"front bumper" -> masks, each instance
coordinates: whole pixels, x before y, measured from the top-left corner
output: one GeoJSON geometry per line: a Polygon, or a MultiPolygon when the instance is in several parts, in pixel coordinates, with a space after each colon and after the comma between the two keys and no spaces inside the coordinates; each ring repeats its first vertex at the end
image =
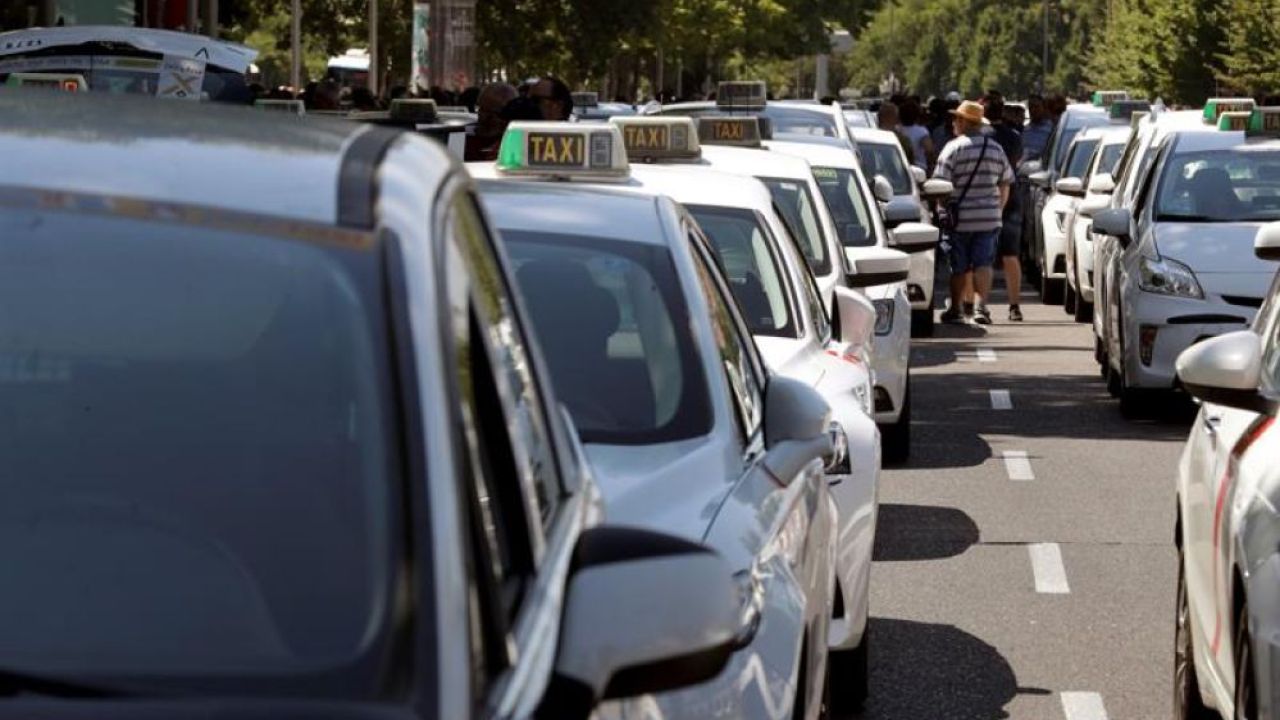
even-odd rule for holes
{"type": "Polygon", "coordinates": [[[1280,553],[1272,553],[1269,558],[1250,572],[1248,594],[1249,616],[1255,661],[1255,689],[1258,702],[1258,717],[1262,720],[1280,720],[1280,553]]]}
{"type": "Polygon", "coordinates": [[[924,252],[914,253],[910,255],[910,268],[907,283],[907,291],[911,309],[916,310],[932,309],[935,274],[936,251],[929,250],[924,252]]]}
{"type": "Polygon", "coordinates": [[[840,420],[847,437],[851,466],[849,475],[832,477],[831,493],[838,509],[837,575],[839,582],[841,609],[832,620],[828,633],[828,646],[834,650],[853,649],[861,643],[865,632],[868,612],[869,583],[878,509],[878,486],[882,463],[879,431],[874,422],[863,413],[855,417],[850,415],[840,420]]]}
{"type": "Polygon", "coordinates": [[[874,421],[879,424],[893,424],[900,418],[905,397],[910,349],[910,313],[911,305],[907,299],[905,285],[901,283],[895,285],[879,286],[868,289],[868,296],[873,299],[893,298],[894,304],[894,314],[892,326],[886,335],[876,335],[873,342],[873,373],[874,421]]]}
{"type": "Polygon", "coordinates": [[[1146,292],[1128,285],[1125,289],[1124,318],[1124,361],[1127,385],[1137,388],[1168,389],[1175,387],[1176,376],[1175,361],[1182,351],[1201,340],[1248,327],[1256,313],[1254,308],[1229,304],[1210,296],[1205,299],[1175,297],[1146,292]]]}
{"type": "Polygon", "coordinates": [[[1094,302],[1094,253],[1090,221],[1079,218],[1073,228],[1074,236],[1074,255],[1076,274],[1077,292],[1086,302],[1094,302]]]}
{"type": "Polygon", "coordinates": [[[1040,217],[1042,232],[1044,253],[1042,260],[1044,267],[1045,277],[1053,279],[1066,278],[1066,248],[1067,244],[1065,232],[1059,230],[1054,216],[1063,210],[1057,203],[1050,202],[1045,205],[1040,217]]]}

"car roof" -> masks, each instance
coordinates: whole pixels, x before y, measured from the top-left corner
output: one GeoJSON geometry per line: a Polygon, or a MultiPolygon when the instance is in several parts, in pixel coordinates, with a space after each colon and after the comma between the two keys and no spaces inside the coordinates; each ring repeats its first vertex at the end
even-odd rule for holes
{"type": "Polygon", "coordinates": [[[244,73],[258,55],[258,51],[249,47],[200,35],[168,30],[122,26],[92,25],[75,25],[69,26],[25,29],[0,32],[0,57],[30,53],[55,47],[69,47],[89,43],[117,43],[131,46],[140,50],[166,55],[175,55],[187,58],[203,58],[209,64],[244,73]]]}
{"type": "Polygon", "coordinates": [[[1083,124],[1090,124],[1098,121],[1109,122],[1109,114],[1107,109],[1089,104],[1074,104],[1067,107],[1064,114],[1059,122],[1065,122],[1067,127],[1078,127],[1083,124]]]}
{"type": "Polygon", "coordinates": [[[852,146],[842,140],[838,144],[824,143],[811,143],[802,141],[782,140],[774,140],[763,143],[768,149],[802,158],[812,166],[830,167],[860,171],[860,166],[852,146]]]}
{"type": "Polygon", "coordinates": [[[1272,151],[1280,150],[1280,139],[1267,137],[1248,138],[1244,131],[1222,131],[1211,125],[1205,124],[1198,128],[1182,127],[1171,130],[1169,134],[1177,134],[1178,140],[1174,153],[1229,149],[1244,146],[1272,151]]]}
{"type": "Polygon", "coordinates": [[[812,180],[812,171],[808,162],[795,156],[771,151],[766,149],[760,149],[703,145],[702,151],[704,159],[716,169],[731,173],[752,176],[763,175],[789,179],[812,180]]]}
{"type": "MultiPolygon", "coordinates": [[[[9,90],[0,93],[0,154],[10,168],[23,168],[23,172],[9,174],[4,184],[30,189],[117,196],[160,202],[198,205],[331,224],[337,222],[339,176],[347,146],[374,127],[346,121],[314,119],[221,104],[158,100],[144,97],[9,90]]],[[[443,169],[449,162],[443,151],[439,152],[443,169]]]]}
{"type": "Polygon", "coordinates": [[[856,142],[861,143],[878,144],[901,145],[897,135],[891,131],[876,128],[854,127],[850,127],[850,131],[856,142]]]}
{"type": "Polygon", "coordinates": [[[670,240],[661,229],[663,222],[658,208],[663,198],[652,191],[623,187],[612,188],[594,184],[519,180],[480,179],[477,183],[490,217],[498,227],[518,227],[523,230],[610,238],[653,245],[666,245],[670,240]]]}
{"type": "Polygon", "coordinates": [[[1093,139],[1099,139],[1101,145],[1122,144],[1127,141],[1131,134],[1131,130],[1128,126],[1106,125],[1101,125],[1084,128],[1076,137],[1074,141],[1093,139]]]}
{"type": "Polygon", "coordinates": [[[632,178],[644,187],[669,196],[676,201],[685,204],[754,209],[764,209],[772,206],[772,195],[762,183],[754,178],[725,172],[702,165],[645,165],[632,167],[632,178]]]}

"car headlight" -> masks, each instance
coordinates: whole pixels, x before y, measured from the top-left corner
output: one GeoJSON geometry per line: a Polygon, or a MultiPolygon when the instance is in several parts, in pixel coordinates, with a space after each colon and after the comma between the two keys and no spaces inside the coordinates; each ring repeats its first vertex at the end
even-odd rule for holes
{"type": "Polygon", "coordinates": [[[1064,211],[1054,211],[1054,219],[1059,233],[1065,233],[1067,217],[1067,213],[1064,211]]]}
{"type": "Polygon", "coordinates": [[[739,603],[739,628],[734,640],[734,649],[741,649],[750,645],[760,625],[764,602],[764,591],[762,578],[754,568],[737,572],[733,578],[737,588],[739,603]]]}
{"type": "Polygon", "coordinates": [[[874,329],[875,335],[885,335],[889,333],[892,328],[894,317],[894,309],[895,307],[893,299],[877,299],[872,301],[876,312],[876,321],[874,329]]]}
{"type": "Polygon", "coordinates": [[[1160,294],[1198,299],[1203,299],[1203,292],[1193,272],[1186,265],[1167,258],[1154,259],[1143,256],[1139,262],[1139,286],[1143,291],[1160,294]]]}
{"type": "Polygon", "coordinates": [[[867,385],[859,385],[854,388],[854,394],[860,406],[866,414],[870,415],[873,411],[869,388],[867,385]]]}

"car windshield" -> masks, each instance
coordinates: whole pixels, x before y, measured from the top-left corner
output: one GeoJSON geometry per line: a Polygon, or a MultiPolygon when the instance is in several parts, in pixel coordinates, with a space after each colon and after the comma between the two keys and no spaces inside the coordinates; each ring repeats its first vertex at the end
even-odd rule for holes
{"type": "Polygon", "coordinates": [[[817,111],[818,106],[814,105],[815,111],[770,103],[762,113],[772,123],[772,129],[775,134],[796,134],[825,137],[838,137],[837,121],[832,113],[817,111]]]}
{"type": "Polygon", "coordinates": [[[1077,142],[1073,145],[1067,161],[1064,177],[1082,178],[1087,169],[1089,162],[1099,143],[1098,139],[1085,139],[1077,142]]]}
{"type": "Polygon", "coordinates": [[[505,229],[501,232],[516,269],[517,283],[529,309],[560,400],[569,408],[583,442],[605,444],[655,444],[699,436],[709,433],[711,414],[705,381],[690,331],[689,314],[670,255],[665,246],[597,237],[505,229]]]}
{"type": "Polygon", "coordinates": [[[379,253],[170,222],[0,207],[0,435],[0,486],[0,562],[9,591],[0,595],[0,667],[53,676],[106,678],[126,685],[230,688],[234,677],[270,693],[274,685],[323,688],[341,677],[349,689],[359,687],[369,665],[384,659],[397,573],[402,558],[397,443],[379,253]]]}
{"type": "Polygon", "coordinates": [[[912,193],[912,179],[900,150],[900,146],[884,143],[863,142],[858,144],[858,156],[864,175],[869,179],[879,175],[884,177],[892,187],[895,195],[908,195],[912,193]]]}
{"type": "Polygon", "coordinates": [[[830,211],[843,245],[861,247],[876,245],[876,238],[872,215],[864,194],[859,187],[856,174],[853,170],[845,168],[813,167],[813,173],[830,211]]]}
{"type": "Polygon", "coordinates": [[[807,184],[801,180],[769,178],[759,178],[769,190],[777,207],[788,225],[796,235],[807,262],[815,275],[823,276],[830,272],[832,265],[827,248],[826,238],[822,230],[814,199],[807,184]]]}
{"type": "Polygon", "coordinates": [[[757,335],[796,337],[798,333],[788,302],[788,290],[774,248],[760,215],[748,209],[689,205],[688,209],[711,242],[724,273],[730,281],[733,293],[751,333],[757,335]]]}
{"type": "Polygon", "coordinates": [[[1101,154],[1095,173],[1114,173],[1117,165],[1124,151],[1125,146],[1123,142],[1113,144],[1103,145],[1099,151],[1101,154]]]}
{"type": "Polygon", "coordinates": [[[1157,220],[1197,222],[1248,222],[1280,220],[1280,146],[1270,144],[1266,146],[1239,146],[1229,149],[1177,152],[1170,157],[1161,170],[1155,209],[1157,220]]]}

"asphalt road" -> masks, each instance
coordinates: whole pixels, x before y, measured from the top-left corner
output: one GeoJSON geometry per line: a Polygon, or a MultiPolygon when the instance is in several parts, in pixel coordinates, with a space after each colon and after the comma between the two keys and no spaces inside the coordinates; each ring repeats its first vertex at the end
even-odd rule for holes
{"type": "Polygon", "coordinates": [[[912,459],[904,466],[883,471],[871,595],[871,689],[862,719],[919,720],[1017,718],[1040,720],[1156,719],[1170,717],[1176,555],[1172,544],[1176,464],[1195,412],[1188,399],[1173,398],[1154,407],[1146,420],[1124,420],[1097,373],[1089,325],[1076,324],[1060,309],[1024,300],[1025,323],[1008,324],[1004,304],[993,304],[994,326],[939,326],[935,338],[914,342],[912,385],[914,411],[912,459]]]}

